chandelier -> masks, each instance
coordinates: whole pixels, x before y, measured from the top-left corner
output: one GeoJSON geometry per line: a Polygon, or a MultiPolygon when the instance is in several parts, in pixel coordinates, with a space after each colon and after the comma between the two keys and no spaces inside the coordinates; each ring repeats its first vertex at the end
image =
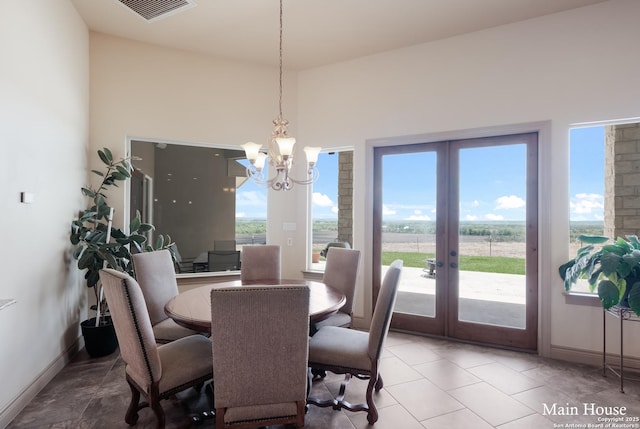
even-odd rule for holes
{"type": "Polygon", "coordinates": [[[279,115],[273,122],[274,128],[265,154],[262,150],[262,145],[253,142],[249,142],[242,145],[250,164],[246,171],[249,178],[259,185],[268,186],[275,190],[290,190],[294,184],[307,185],[317,180],[319,173],[315,166],[321,147],[304,147],[307,163],[307,170],[305,179],[296,179],[291,176],[290,172],[293,165],[293,149],[296,142],[295,138],[289,136],[287,128],[289,123],[282,114],[283,72],[283,36],[283,0],[280,0],[279,65],[279,115]],[[275,170],[275,175],[269,178],[267,174],[262,173],[266,164],[275,170]]]}

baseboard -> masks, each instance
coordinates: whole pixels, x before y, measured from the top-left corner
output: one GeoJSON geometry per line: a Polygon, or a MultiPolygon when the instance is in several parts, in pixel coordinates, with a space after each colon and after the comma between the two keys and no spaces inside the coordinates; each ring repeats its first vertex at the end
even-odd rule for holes
{"type": "MultiPolygon", "coordinates": [[[[602,352],[584,350],[554,345],[550,346],[550,358],[598,367],[602,367],[603,363],[603,359],[602,352]]],[[[624,357],[623,361],[625,368],[631,371],[640,371],[640,358],[634,357],[624,357]]],[[[607,364],[614,365],[619,365],[620,354],[607,353],[607,364]]]]}
{"type": "Polygon", "coordinates": [[[4,409],[0,413],[0,428],[6,428],[16,417],[35,397],[77,354],[84,346],[84,339],[80,336],[77,341],[59,355],[51,364],[35,377],[31,384],[21,391],[11,403],[4,409]]]}

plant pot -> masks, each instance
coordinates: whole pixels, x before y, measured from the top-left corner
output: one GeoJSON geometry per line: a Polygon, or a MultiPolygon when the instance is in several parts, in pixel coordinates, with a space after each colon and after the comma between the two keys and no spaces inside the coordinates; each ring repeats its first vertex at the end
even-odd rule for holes
{"type": "Polygon", "coordinates": [[[81,322],[81,328],[85,343],[85,348],[90,357],[102,357],[113,353],[118,348],[118,343],[113,323],[110,317],[106,318],[107,323],[96,327],[95,325],[96,317],[81,322]]]}
{"type": "Polygon", "coordinates": [[[312,254],[312,263],[318,263],[320,259],[320,254],[319,252],[315,252],[313,253],[312,254]]]}

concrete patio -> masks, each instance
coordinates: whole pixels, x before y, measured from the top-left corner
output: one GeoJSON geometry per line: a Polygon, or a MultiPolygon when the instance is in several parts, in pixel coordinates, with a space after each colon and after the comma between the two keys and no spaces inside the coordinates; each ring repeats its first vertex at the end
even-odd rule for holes
{"type": "MultiPolygon", "coordinates": [[[[520,275],[464,271],[460,271],[460,294],[459,311],[460,319],[472,322],[520,328],[525,328],[525,275],[520,275]]],[[[395,312],[414,314],[434,317],[435,313],[434,299],[435,295],[435,278],[431,277],[422,268],[404,267],[401,279],[395,308],[395,312]]]]}

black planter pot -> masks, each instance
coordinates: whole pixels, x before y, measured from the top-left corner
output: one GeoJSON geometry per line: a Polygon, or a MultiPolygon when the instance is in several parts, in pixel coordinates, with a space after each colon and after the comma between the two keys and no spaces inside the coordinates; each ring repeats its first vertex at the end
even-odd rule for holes
{"type": "Polygon", "coordinates": [[[107,323],[96,327],[95,325],[96,317],[81,322],[81,330],[84,338],[86,352],[92,357],[102,357],[113,353],[118,348],[118,343],[113,324],[110,317],[106,318],[107,323]]]}

